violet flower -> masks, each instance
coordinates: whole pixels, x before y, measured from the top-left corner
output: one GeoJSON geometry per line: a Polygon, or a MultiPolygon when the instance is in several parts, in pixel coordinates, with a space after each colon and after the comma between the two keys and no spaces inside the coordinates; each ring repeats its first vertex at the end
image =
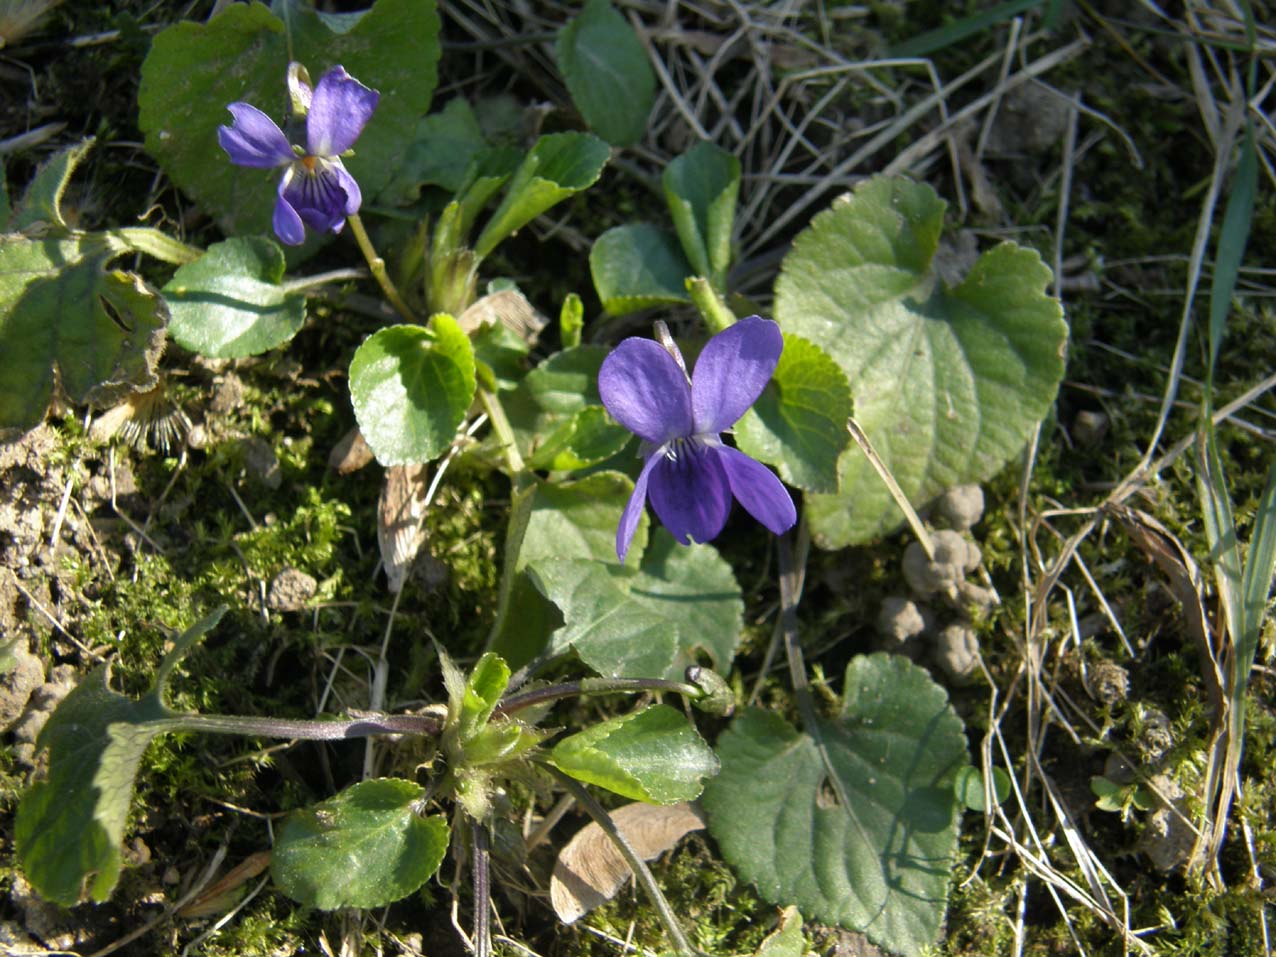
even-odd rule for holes
{"type": "Polygon", "coordinates": [[[707,542],[722,532],[734,498],[759,522],[778,535],[796,523],[796,510],[788,491],[770,470],[742,452],[723,443],[719,434],[733,426],[757,399],[773,374],[783,348],[783,337],[776,323],[754,316],[739,321],[711,338],[702,351],[689,379],[680,353],[670,339],[665,347],[652,340],[633,337],[623,340],[601,365],[598,384],[603,403],[614,418],[644,441],[641,448],[645,461],[617,529],[616,551],[623,564],[648,495],[659,519],[680,543],[707,542]]]}
{"type": "Polygon", "coordinates": [[[347,216],[356,214],[361,204],[361,190],[339,157],[352,147],[377,106],[379,94],[348,75],[342,66],[334,66],[323,75],[313,90],[300,81],[294,90],[294,102],[309,100],[305,123],[306,140],[304,150],[295,150],[279,126],[259,109],[243,101],[228,105],[234,126],[219,126],[218,141],[234,164],[256,168],[286,168],[279,184],[272,222],[275,233],[284,244],[299,245],[305,240],[305,225],[317,231],[341,232],[347,216]]]}

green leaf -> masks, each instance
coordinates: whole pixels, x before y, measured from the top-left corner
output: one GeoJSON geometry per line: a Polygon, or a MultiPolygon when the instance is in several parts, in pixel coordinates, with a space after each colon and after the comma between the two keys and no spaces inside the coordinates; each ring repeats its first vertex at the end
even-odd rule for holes
{"type": "Polygon", "coordinates": [[[315,82],[332,66],[343,65],[350,74],[381,94],[378,106],[345,164],[367,197],[377,196],[394,177],[403,144],[411,141],[420,117],[427,111],[436,82],[439,21],[432,0],[379,0],[352,25],[338,33],[305,4],[288,5],[288,27],[260,3],[228,5],[207,23],[181,22],[157,33],[142,67],[139,94],[139,122],[149,151],[178,186],[216,216],[225,234],[252,235],[269,233],[280,171],[234,167],[218,144],[217,127],[230,122],[227,104],[248,101],[282,124],[286,71],[290,58],[305,64],[315,82]]]}
{"type": "Polygon", "coordinates": [[[1245,133],[1240,143],[1240,156],[1219,235],[1209,302],[1209,374],[1211,381],[1218,353],[1224,334],[1233,294],[1249,237],[1257,187],[1257,155],[1252,124],[1247,121],[1245,133]]]}
{"type": "Polygon", "coordinates": [[[959,807],[954,794],[954,779],[967,760],[964,732],[944,693],[923,670],[900,656],[877,654],[853,658],[846,672],[843,705],[838,715],[800,733],[775,713],[752,709],[738,716],[717,743],[723,771],[709,783],[702,799],[711,830],[728,862],[770,902],[797,905],[808,918],[856,929],[887,950],[906,955],[917,955],[934,942],[943,918],[957,843],[959,807]]]}
{"type": "Polygon", "coordinates": [[[548,436],[527,462],[528,468],[555,471],[573,471],[596,465],[618,454],[630,442],[631,434],[612,420],[601,406],[587,406],[577,412],[548,436]]]}
{"type": "Polygon", "coordinates": [[[504,147],[481,150],[472,160],[467,169],[465,180],[456,195],[461,209],[459,232],[462,238],[467,236],[478,214],[492,197],[509,179],[522,161],[522,154],[516,149],[504,147]]]}
{"type": "MultiPolygon", "coordinates": [[[[968,766],[959,770],[954,783],[954,792],[959,802],[967,809],[981,813],[987,809],[984,775],[976,768],[968,766]]],[[[994,767],[992,777],[994,803],[999,804],[1005,801],[1009,795],[1011,783],[1005,771],[998,767],[994,767]]]]}
{"type": "Polygon", "coordinates": [[[735,156],[706,141],[702,141],[670,163],[662,177],[665,195],[683,250],[695,273],[711,280],[717,289],[725,291],[726,272],[730,265],[732,231],[741,175],[740,162],[735,156]]]}
{"type": "Polygon", "coordinates": [[[675,238],[652,224],[636,223],[611,228],[598,237],[590,251],[590,270],[597,293],[606,311],[614,315],[621,315],[649,307],[690,302],[685,283],[693,271],[675,238]]]}
{"type": "Polygon", "coordinates": [[[474,246],[476,256],[484,258],[504,239],[559,202],[587,188],[597,181],[609,156],[609,149],[605,143],[592,135],[572,132],[543,135],[527,154],[509,182],[504,199],[480,234],[474,246]]]}
{"type": "Polygon", "coordinates": [[[472,737],[485,726],[509,683],[511,671],[505,661],[498,655],[489,652],[481,656],[467,680],[461,701],[459,721],[459,734],[463,741],[472,737]]]}
{"type": "Polygon", "coordinates": [[[280,283],[286,266],[280,246],[265,237],[241,237],[214,244],[197,262],[180,267],[162,290],[171,312],[170,334],[184,347],[201,355],[222,358],[236,358],[263,353],[290,340],[300,330],[306,316],[304,295],[289,293],[280,283]]]}
{"type": "Polygon", "coordinates": [[[802,933],[802,918],[797,908],[791,906],[785,908],[781,915],[779,928],[764,940],[756,952],[755,957],[804,957],[807,951],[805,939],[802,933]]]}
{"type": "MultiPolygon", "coordinates": [[[[961,284],[949,289],[931,269],[946,206],[929,187],[898,179],[874,178],[821,214],[795,240],[776,285],[776,316],[782,327],[820,346],[846,373],[854,398],[855,416],[910,501],[919,505],[949,487],[987,480],[1020,451],[1034,427],[1050,409],[1062,376],[1067,332],[1059,303],[1044,293],[1051,274],[1035,251],[1004,242],[982,255],[961,284]]],[[[904,519],[859,447],[850,445],[839,461],[839,493],[807,498],[813,536],[822,547],[835,547],[866,541],[889,531],[904,519]]]]}
{"type": "Polygon", "coordinates": [[[578,780],[597,785],[634,800],[666,805],[696,799],[704,789],[704,780],[718,773],[718,759],[682,713],[666,705],[654,705],[641,711],[607,720],[562,740],[552,750],[551,761],[560,770],[578,780]]]}
{"type": "Polygon", "coordinates": [[[560,30],[555,49],[556,60],[572,98],[591,129],[613,146],[630,146],[642,139],[655,97],[656,80],[643,45],[631,26],[606,0],[587,0],[583,11],[560,30]]]}
{"type": "MultiPolygon", "coordinates": [[[[552,653],[573,648],[587,665],[608,677],[648,677],[680,680],[688,666],[696,663],[701,652],[709,656],[715,669],[725,673],[730,668],[742,626],[743,604],[730,566],[708,545],[681,546],[664,530],[654,534],[637,570],[611,562],[547,558],[531,562],[529,569],[539,590],[559,607],[566,623],[552,635],[549,648],[552,653]]],[[[614,525],[620,513],[612,513],[613,559],[614,555],[614,525]]]]}
{"type": "Polygon", "coordinates": [[[852,411],[851,392],[844,372],[820,347],[792,333],[784,334],[784,350],[770,382],[757,401],[733,429],[738,447],[754,458],[776,466],[785,482],[808,491],[831,492],[837,491],[838,459],[850,440],[845,424],[852,411]]]}
{"type": "Polygon", "coordinates": [[[476,386],[474,356],[470,341],[451,316],[436,313],[428,328],[412,325],[391,326],[374,333],[357,349],[350,368],[350,386],[353,408],[363,436],[381,464],[389,466],[431,461],[447,449],[474,398],[476,386]]]}
{"type": "Polygon", "coordinates": [[[528,373],[504,400],[507,414],[524,458],[531,458],[548,436],[584,409],[593,406],[602,407],[597,385],[597,375],[608,350],[597,346],[579,346],[556,353],[528,373]]]}
{"type": "MultiPolygon", "coordinates": [[[[528,564],[544,559],[586,559],[601,562],[614,561],[616,525],[620,514],[633,491],[633,481],[618,472],[602,471],[571,482],[537,482],[514,507],[523,509],[525,519],[516,541],[506,541],[506,566],[502,580],[503,598],[489,645],[517,668],[543,650],[552,631],[562,625],[562,618],[552,602],[545,598],[532,582],[526,571],[528,564]]],[[[646,547],[649,523],[645,514],[637,527],[629,561],[636,565],[646,547]]]]}
{"type": "Polygon", "coordinates": [[[151,691],[136,701],[110,690],[108,665],[96,667],[58,706],[38,736],[37,747],[48,752],[48,770],[45,779],[32,785],[20,801],[14,825],[17,857],[33,887],[46,899],[67,907],[77,904],[85,890],[93,901],[106,901],[117,882],[121,866],[120,849],[138,765],[152,738],[183,727],[182,717],[168,707],[166,699],[167,682],[175,666],[197,640],[214,627],[226,609],[219,608],[182,634],[162,663],[151,691]]]}
{"type": "Polygon", "coordinates": [[[290,814],[279,831],[272,854],[271,869],[275,881],[290,898],[326,911],[347,907],[377,908],[399,900],[421,887],[437,870],[449,846],[450,830],[443,815],[421,817],[415,809],[426,790],[407,780],[385,778],[363,781],[312,808],[290,814]]]}
{"type": "Polygon", "coordinates": [[[579,346],[584,322],[584,312],[583,303],[579,295],[573,292],[568,294],[564,299],[560,312],[559,320],[560,338],[564,349],[571,349],[579,346]]]}
{"type": "Polygon", "coordinates": [[[153,387],[157,380],[154,369],[163,348],[168,313],[163,300],[135,274],[106,269],[116,251],[101,234],[57,240],[9,237],[0,246],[0,379],[0,428],[31,429],[44,418],[56,380],[72,401],[107,405],[128,393],[153,387]]]}
{"type": "Polygon", "coordinates": [[[402,157],[390,182],[379,197],[380,201],[396,205],[416,201],[423,185],[438,186],[454,194],[464,185],[470,165],[487,145],[473,109],[463,97],[456,97],[448,102],[442,110],[421,119],[411,140],[401,152],[402,157]]]}
{"type": "Polygon", "coordinates": [[[40,166],[12,214],[13,219],[8,228],[13,231],[34,234],[41,232],[63,233],[71,229],[61,209],[61,202],[71,176],[76,168],[87,156],[95,141],[89,138],[62,151],[40,166]]]}

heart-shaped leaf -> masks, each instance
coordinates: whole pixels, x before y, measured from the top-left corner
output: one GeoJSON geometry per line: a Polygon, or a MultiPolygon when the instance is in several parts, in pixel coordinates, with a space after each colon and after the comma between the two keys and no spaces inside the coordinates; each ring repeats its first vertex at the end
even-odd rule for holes
{"type": "Polygon", "coordinates": [[[179,268],[162,291],[171,311],[170,334],[182,346],[206,357],[235,358],[259,354],[291,340],[305,322],[305,298],[280,285],[285,266],[284,254],[276,243],[264,237],[238,237],[212,245],[198,261],[179,268]]]}
{"type": "Polygon", "coordinates": [[[690,302],[685,280],[694,273],[675,237],[651,224],[636,223],[610,228],[595,240],[590,253],[590,270],[596,290],[607,312],[618,315],[656,306],[690,302]]]}
{"type": "MultiPolygon", "coordinates": [[[[1052,274],[1035,251],[1005,242],[983,254],[961,283],[948,287],[932,267],[946,206],[929,187],[900,179],[873,178],[814,218],[786,257],[776,287],[776,317],[783,327],[819,345],[846,373],[854,399],[854,415],[910,500],[919,505],[949,487],[987,480],[1021,450],[1029,434],[1050,408],[1063,373],[1067,330],[1059,303],[1044,292],[1052,274]]],[[[902,522],[902,515],[858,446],[851,446],[839,461],[839,493],[808,498],[808,512],[814,537],[825,548],[871,540],[902,522]]]]}
{"type": "MultiPolygon", "coordinates": [[[[632,480],[618,472],[602,471],[573,481],[555,482],[542,481],[515,496],[514,510],[523,520],[511,528],[497,621],[493,628],[490,647],[518,667],[543,650],[551,632],[562,624],[562,616],[531,582],[526,570],[530,563],[545,559],[586,559],[603,562],[614,561],[616,522],[634,488],[632,480]]],[[[636,565],[645,550],[649,524],[645,515],[636,530],[629,561],[636,565]]]]}
{"type": "Polygon", "coordinates": [[[556,59],[573,101],[592,130],[613,146],[629,146],[642,139],[654,100],[656,81],[643,45],[628,22],[605,0],[587,0],[583,10],[560,31],[555,50],[556,59]]]}
{"type": "MultiPolygon", "coordinates": [[[[561,609],[566,624],[551,636],[549,651],[575,650],[585,663],[604,675],[619,677],[652,677],[680,680],[688,666],[697,663],[698,652],[708,653],[716,670],[729,671],[742,626],[743,607],[738,586],[728,564],[708,545],[681,546],[663,529],[653,536],[637,570],[608,561],[541,559],[528,566],[536,586],[561,609]]],[[[614,548],[614,524],[619,514],[612,513],[612,542],[614,548]]]]}
{"type": "Polygon", "coordinates": [[[44,418],[56,381],[73,401],[108,405],[128,393],[153,387],[157,380],[155,366],[163,349],[168,312],[162,299],[135,274],[107,269],[107,263],[120,252],[100,233],[61,239],[28,239],[9,236],[0,246],[0,410],[0,428],[31,429],[44,418]]]}
{"type": "Polygon", "coordinates": [[[704,788],[704,780],[718,772],[718,759],[682,713],[666,705],[654,705],[641,711],[607,720],[560,741],[552,750],[551,759],[554,765],[573,778],[602,787],[633,800],[666,805],[696,799],[704,788]]]}
{"type": "Polygon", "coordinates": [[[94,670],[60,703],[40,733],[36,745],[49,753],[47,777],[28,788],[19,805],[14,826],[17,856],[31,884],[46,899],[68,907],[76,905],[87,882],[88,897],[97,902],[106,901],[118,880],[121,864],[120,849],[138,767],[146,747],[158,735],[186,727],[182,716],[167,707],[166,684],[177,663],[205,633],[215,627],[225,608],[218,609],[183,633],[160,665],[153,690],[140,699],[130,699],[109,689],[109,666],[103,665],[94,670]]]}
{"type": "Polygon", "coordinates": [[[383,466],[428,462],[447,449],[474,397],[476,386],[474,355],[470,341],[453,317],[440,313],[431,318],[429,328],[413,325],[390,326],[373,334],[357,349],[350,366],[350,388],[356,419],[367,443],[383,466]]]}
{"type": "Polygon", "coordinates": [[[540,137],[510,179],[504,198],[478,237],[473,249],[478,257],[485,257],[504,239],[553,206],[596,183],[610,154],[607,144],[592,135],[573,132],[565,132],[540,137]]]}
{"type": "Polygon", "coordinates": [[[791,333],[785,333],[783,353],[769,383],[755,404],[733,428],[738,447],[752,457],[777,467],[784,481],[809,491],[833,492],[837,489],[838,459],[850,440],[845,424],[851,413],[851,395],[846,376],[835,362],[816,345],[791,333]]]}
{"type": "Polygon", "coordinates": [[[375,908],[394,902],[417,890],[438,868],[449,846],[450,830],[443,815],[423,817],[415,811],[426,790],[407,780],[387,778],[363,781],[312,808],[292,813],[285,821],[276,838],[271,864],[272,874],[279,887],[293,900],[328,911],[346,907],[375,908]]]}
{"type": "Polygon", "coordinates": [[[356,154],[344,162],[367,198],[379,194],[394,176],[402,144],[410,142],[420,117],[427,111],[436,82],[439,23],[433,0],[377,0],[369,10],[352,20],[330,23],[305,4],[287,3],[287,25],[261,3],[227,5],[207,23],[181,22],[157,34],[142,68],[139,95],[139,124],[146,137],[146,146],[173,181],[216,217],[225,234],[269,234],[279,172],[234,167],[218,144],[217,127],[230,122],[227,104],[246,101],[281,122],[286,101],[286,71],[290,58],[303,63],[316,81],[331,66],[343,65],[351,76],[381,93],[377,108],[356,144],[356,154]]]}
{"type": "Polygon", "coordinates": [[[941,689],[923,670],[902,657],[878,653],[853,659],[846,672],[843,705],[837,716],[801,733],[775,713],[752,709],[739,715],[717,743],[722,772],[707,785],[702,801],[713,834],[728,862],[770,902],[796,905],[808,917],[858,930],[889,951],[914,956],[933,944],[943,918],[958,834],[959,809],[953,782],[968,762],[962,725],[941,689]]]}

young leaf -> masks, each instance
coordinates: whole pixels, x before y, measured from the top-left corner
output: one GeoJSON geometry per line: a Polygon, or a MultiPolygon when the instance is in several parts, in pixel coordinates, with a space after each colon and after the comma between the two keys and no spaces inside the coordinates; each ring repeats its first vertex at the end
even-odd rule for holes
{"type": "Polygon", "coordinates": [[[831,492],[837,491],[838,459],[850,440],[845,424],[852,411],[851,391],[844,372],[820,347],[792,333],[784,334],[784,349],[772,378],[756,403],[735,426],[736,446],[754,458],[776,466],[785,482],[808,491],[831,492]]]}
{"type": "Polygon", "coordinates": [[[476,387],[474,356],[470,341],[453,318],[440,312],[431,319],[429,328],[412,325],[391,326],[374,333],[356,351],[350,367],[350,391],[355,414],[365,440],[383,466],[427,462],[446,450],[472,401],[476,387]]]}
{"type": "MultiPolygon", "coordinates": [[[[776,317],[784,328],[820,346],[846,372],[854,399],[856,418],[911,502],[920,503],[953,486],[986,480],[1018,452],[1052,403],[1063,372],[1067,330],[1059,303],[1044,293],[1051,274],[1036,252],[1005,242],[984,253],[961,283],[949,289],[931,269],[946,206],[929,187],[898,179],[873,178],[814,219],[786,257],[776,287],[776,317]]],[[[903,517],[859,447],[851,445],[839,460],[839,493],[808,498],[812,533],[824,548],[871,540],[901,522],[903,517]]]]}
{"type": "Polygon", "coordinates": [[[62,151],[40,166],[12,214],[13,218],[7,229],[18,233],[41,229],[63,234],[72,228],[65,218],[60,204],[71,176],[78,165],[86,158],[94,143],[93,139],[89,138],[62,151]]]}
{"type": "MultiPolygon", "coordinates": [[[[605,676],[680,679],[688,666],[697,663],[699,651],[708,654],[717,670],[728,671],[742,627],[743,607],[738,586],[728,564],[708,545],[679,546],[663,529],[654,535],[637,569],[610,562],[544,558],[528,566],[537,587],[561,609],[566,624],[551,635],[550,652],[574,649],[585,663],[605,676]]],[[[612,516],[613,549],[615,512],[612,516]]]]}
{"type": "Polygon", "coordinates": [[[230,123],[227,104],[246,101],[282,122],[288,61],[303,62],[316,82],[326,69],[338,64],[381,96],[374,114],[360,137],[355,155],[343,161],[367,198],[379,195],[394,176],[401,147],[411,140],[420,118],[428,109],[436,81],[439,22],[433,0],[377,0],[367,12],[336,30],[308,5],[289,4],[287,25],[262,4],[229,4],[207,23],[183,21],[157,33],[142,67],[139,94],[139,125],[146,137],[146,147],[178,186],[216,216],[224,234],[250,235],[270,233],[278,171],[243,169],[232,165],[217,143],[217,127],[230,123]]]}
{"type": "Polygon", "coordinates": [[[670,163],[662,177],[665,195],[683,250],[697,275],[710,279],[717,290],[725,292],[726,272],[730,265],[732,231],[741,174],[740,162],[735,156],[706,141],[702,141],[670,163]]]}
{"type": "Polygon", "coordinates": [[[290,898],[325,911],[347,907],[376,908],[394,902],[417,890],[438,868],[449,846],[450,830],[443,815],[423,817],[414,809],[425,793],[423,787],[406,780],[387,778],[363,781],[312,808],[292,813],[285,821],[276,838],[271,865],[273,879],[290,898]]]}
{"type": "Polygon", "coordinates": [[[789,906],[784,909],[781,915],[779,928],[764,940],[756,952],[754,957],[804,957],[807,951],[805,939],[802,933],[803,922],[801,915],[796,907],[789,906]]]}
{"type": "Polygon", "coordinates": [[[696,799],[704,788],[704,780],[718,773],[718,761],[713,752],[681,713],[666,705],[654,705],[642,711],[610,719],[560,741],[551,752],[551,761],[560,770],[576,779],[602,787],[633,800],[665,805],[696,799]]]}
{"type": "Polygon", "coordinates": [[[483,729],[508,685],[511,673],[508,664],[497,655],[489,652],[481,657],[467,679],[461,702],[459,721],[459,733],[462,741],[467,740],[483,729]]]}
{"type": "Polygon", "coordinates": [[[876,654],[854,658],[846,671],[843,705],[838,716],[800,733],[775,713],[752,709],[738,716],[717,743],[723,771],[707,785],[702,801],[712,832],[728,862],[770,902],[797,905],[807,917],[857,930],[891,952],[914,956],[934,942],[943,918],[957,839],[959,807],[954,794],[954,778],[967,761],[964,732],[944,693],[923,670],[900,656],[876,654]]]}
{"type": "Polygon", "coordinates": [[[171,312],[170,333],[183,347],[207,357],[236,358],[263,353],[292,339],[305,321],[305,297],[288,291],[280,285],[285,266],[283,252],[275,242],[264,237],[237,237],[211,246],[199,261],[180,267],[162,290],[171,312]]]}
{"type": "Polygon", "coordinates": [[[95,668],[58,706],[38,736],[37,747],[48,752],[48,775],[31,786],[19,804],[14,826],[17,858],[33,887],[46,899],[68,907],[77,904],[85,888],[92,901],[106,901],[118,880],[121,864],[120,848],[137,770],[143,754],[153,737],[185,726],[181,716],[169,709],[166,700],[167,681],[177,663],[203,635],[214,627],[226,609],[220,607],[183,633],[163,661],[151,692],[136,701],[110,690],[108,665],[95,668]]]}
{"type": "Polygon", "coordinates": [[[511,178],[504,199],[482,231],[474,245],[475,254],[480,258],[486,257],[501,241],[553,206],[596,182],[609,156],[607,144],[593,136],[572,131],[541,136],[511,178]]]}
{"type": "Polygon", "coordinates": [[[0,379],[0,428],[31,429],[44,418],[56,380],[73,401],[109,405],[130,392],[151,388],[157,380],[154,368],[162,351],[168,312],[162,299],[136,275],[106,268],[116,251],[100,233],[75,238],[35,240],[10,237],[0,245],[0,379]]]}
{"type": "Polygon", "coordinates": [[[606,311],[614,316],[650,307],[690,302],[685,280],[694,273],[674,236],[646,222],[612,227],[596,239],[590,251],[590,269],[595,288],[606,311]]]}
{"type": "Polygon", "coordinates": [[[633,29],[607,0],[587,0],[582,12],[560,31],[555,48],[556,60],[572,98],[591,129],[613,146],[628,146],[641,141],[654,100],[656,81],[643,46],[633,29]]]}

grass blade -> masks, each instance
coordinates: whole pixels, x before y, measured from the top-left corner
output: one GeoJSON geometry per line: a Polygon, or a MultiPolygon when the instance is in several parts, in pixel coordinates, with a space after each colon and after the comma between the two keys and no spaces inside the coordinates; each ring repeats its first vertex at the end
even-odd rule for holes
{"type": "Polygon", "coordinates": [[[1211,383],[1219,346],[1223,337],[1239,270],[1249,237],[1257,185],[1257,155],[1252,124],[1248,122],[1240,144],[1240,156],[1220,231],[1216,254],[1214,274],[1210,295],[1209,314],[1209,379],[1211,383]]]}
{"type": "Polygon", "coordinates": [[[957,43],[964,39],[1004,20],[1016,16],[1041,5],[1044,0],[1011,0],[987,11],[921,34],[897,46],[890,51],[889,56],[899,58],[922,57],[957,43]]]}
{"type": "Polygon", "coordinates": [[[1241,594],[1246,620],[1246,632],[1236,636],[1234,667],[1239,684],[1248,675],[1257,651],[1266,606],[1276,568],[1276,463],[1269,472],[1265,488],[1256,511],[1250,549],[1242,577],[1241,594]]]}

